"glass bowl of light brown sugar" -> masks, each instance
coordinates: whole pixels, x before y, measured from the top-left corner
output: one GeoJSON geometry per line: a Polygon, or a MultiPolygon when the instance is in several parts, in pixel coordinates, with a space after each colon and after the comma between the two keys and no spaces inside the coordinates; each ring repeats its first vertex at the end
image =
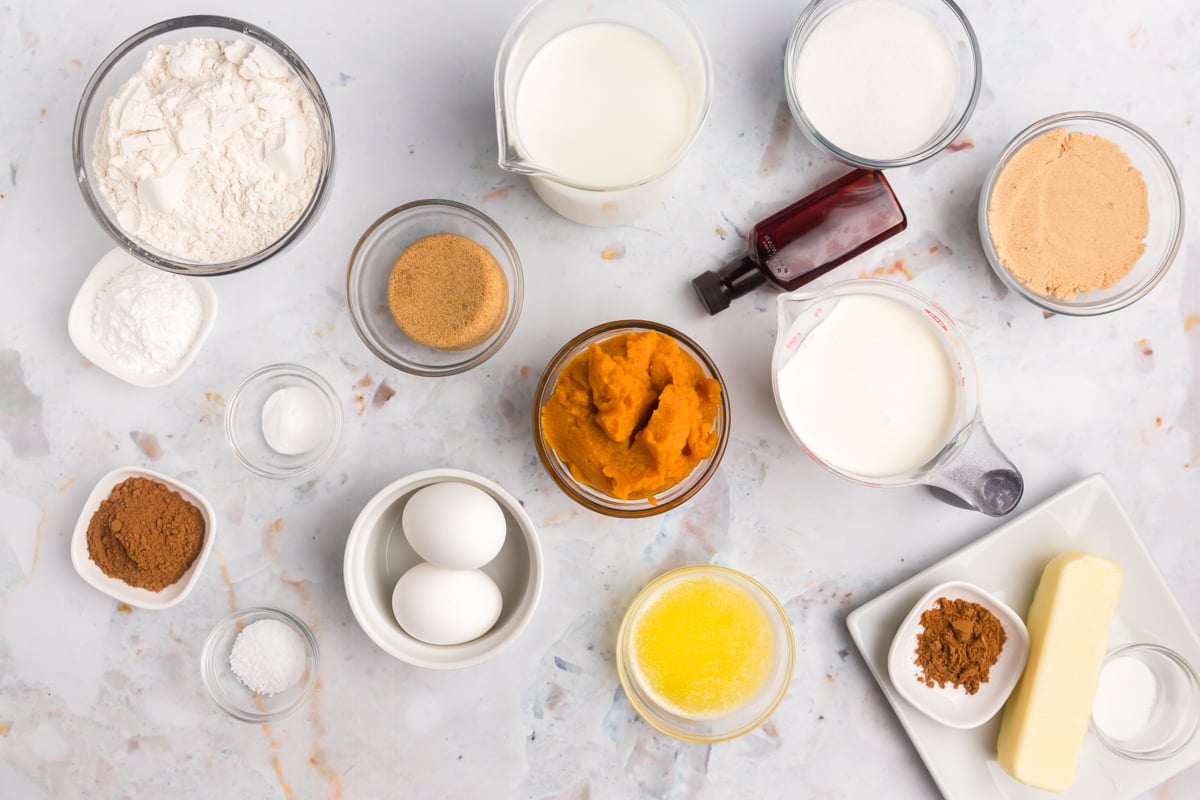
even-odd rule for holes
{"type": "Polygon", "coordinates": [[[1080,316],[1098,315],[1122,309],[1149,293],[1162,279],[1178,254],[1184,226],[1184,201],[1180,179],[1166,153],[1147,133],[1124,119],[1098,112],[1070,112],[1044,118],[1022,131],[1006,147],[983,185],[978,212],[982,247],[990,265],[1005,285],[1049,313],[1080,316]]]}
{"type": "Polygon", "coordinates": [[[515,328],[522,308],[524,283],[520,260],[513,243],[494,221],[474,208],[449,200],[420,200],[392,209],[369,226],[352,251],[347,278],[347,295],[352,323],[365,345],[380,359],[394,368],[415,375],[430,377],[458,374],[478,366],[500,350],[515,328]]]}

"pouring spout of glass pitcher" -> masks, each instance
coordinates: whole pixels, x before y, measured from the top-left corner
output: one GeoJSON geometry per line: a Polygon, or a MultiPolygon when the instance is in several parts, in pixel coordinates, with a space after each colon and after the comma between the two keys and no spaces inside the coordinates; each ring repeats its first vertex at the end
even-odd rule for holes
{"type": "Polygon", "coordinates": [[[957,449],[924,479],[927,484],[948,493],[964,505],[993,517],[1006,515],[1016,507],[1023,494],[1024,484],[1022,475],[997,446],[978,416],[959,434],[960,440],[957,449]]]}
{"type": "MultiPolygon", "coordinates": [[[[496,117],[498,149],[498,165],[503,169],[510,172],[531,176],[547,175],[548,171],[539,165],[532,162],[522,154],[517,145],[516,132],[513,128],[509,110],[500,105],[496,117]]],[[[503,103],[503,96],[497,95],[497,103],[503,103]]]]}

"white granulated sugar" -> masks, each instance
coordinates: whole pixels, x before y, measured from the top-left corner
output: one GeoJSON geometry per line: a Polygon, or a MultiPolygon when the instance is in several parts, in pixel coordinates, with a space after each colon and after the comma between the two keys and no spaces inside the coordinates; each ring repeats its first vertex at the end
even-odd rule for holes
{"type": "Polygon", "coordinates": [[[201,299],[190,279],[133,262],[102,285],[96,294],[92,319],[92,330],[99,344],[122,367],[144,375],[160,375],[173,370],[191,350],[204,321],[201,299]]]}
{"type": "Polygon", "coordinates": [[[249,689],[258,694],[273,695],[286,690],[297,684],[304,673],[306,662],[306,647],[299,634],[288,625],[275,619],[263,619],[249,625],[238,634],[230,653],[230,666],[235,676],[249,689]]]}
{"type": "Polygon", "coordinates": [[[254,254],[276,241],[295,223],[314,193],[323,157],[320,127],[309,93],[283,60],[266,48],[243,40],[222,42],[199,39],[152,48],[141,67],[104,106],[96,135],[94,164],[99,189],[116,214],[118,224],[127,234],[173,257],[197,263],[221,263],[254,254]]]}

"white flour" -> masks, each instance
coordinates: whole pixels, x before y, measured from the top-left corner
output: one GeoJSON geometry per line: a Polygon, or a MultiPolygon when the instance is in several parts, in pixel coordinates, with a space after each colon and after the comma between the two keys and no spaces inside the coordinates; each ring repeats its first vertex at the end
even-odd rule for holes
{"type": "Polygon", "coordinates": [[[94,162],[99,189],[116,213],[119,226],[135,238],[174,257],[200,263],[224,262],[256,253],[280,238],[295,222],[313,195],[321,165],[322,153],[318,119],[307,91],[285,62],[265,48],[243,40],[224,42],[198,39],[151,49],[139,71],[105,104],[97,130],[94,162]]]}
{"type": "Polygon", "coordinates": [[[199,295],[189,278],[171,274],[139,263],[129,265],[100,288],[96,296],[92,323],[94,335],[106,352],[123,367],[145,375],[159,375],[174,369],[190,350],[202,326],[203,311],[199,295]]]}

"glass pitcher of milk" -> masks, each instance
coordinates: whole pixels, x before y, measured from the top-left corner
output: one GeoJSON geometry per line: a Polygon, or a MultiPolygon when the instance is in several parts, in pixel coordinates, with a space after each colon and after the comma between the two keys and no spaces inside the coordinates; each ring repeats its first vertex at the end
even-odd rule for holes
{"type": "Polygon", "coordinates": [[[773,385],[778,409],[789,432],[814,461],[835,474],[867,486],[928,485],[947,492],[966,505],[991,516],[1005,515],[1017,505],[1023,493],[1023,477],[1010,460],[1001,452],[986,429],[981,416],[979,382],[971,349],[949,315],[931,300],[906,287],[883,280],[862,279],[838,283],[818,292],[796,292],[778,297],[778,333],[772,363],[773,385]]]}
{"type": "Polygon", "coordinates": [[[709,111],[713,79],[710,59],[701,33],[676,0],[538,0],[526,8],[509,29],[501,45],[495,72],[495,98],[500,167],[529,177],[536,192],[554,211],[576,222],[596,226],[624,225],[659,203],[669,190],[671,174],[693,145],[709,111]]]}

